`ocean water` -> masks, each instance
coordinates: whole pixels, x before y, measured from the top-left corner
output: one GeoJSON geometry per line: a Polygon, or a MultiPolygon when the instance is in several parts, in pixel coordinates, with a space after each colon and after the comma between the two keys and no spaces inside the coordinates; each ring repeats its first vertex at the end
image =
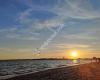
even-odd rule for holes
{"type": "Polygon", "coordinates": [[[71,66],[81,64],[88,63],[91,61],[89,60],[80,60],[80,62],[77,60],[15,60],[11,61],[0,61],[0,80],[2,79],[6,79],[10,77],[19,76],[20,75],[27,74],[39,71],[42,71],[48,69],[54,68],[67,66],[71,66]]]}

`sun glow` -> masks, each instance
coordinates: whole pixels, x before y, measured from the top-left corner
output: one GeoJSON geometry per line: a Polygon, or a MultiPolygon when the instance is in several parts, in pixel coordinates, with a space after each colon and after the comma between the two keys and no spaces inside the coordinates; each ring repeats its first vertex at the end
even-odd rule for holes
{"type": "Polygon", "coordinates": [[[71,56],[75,58],[76,57],[78,56],[78,52],[74,51],[72,53],[71,51],[71,56]]]}

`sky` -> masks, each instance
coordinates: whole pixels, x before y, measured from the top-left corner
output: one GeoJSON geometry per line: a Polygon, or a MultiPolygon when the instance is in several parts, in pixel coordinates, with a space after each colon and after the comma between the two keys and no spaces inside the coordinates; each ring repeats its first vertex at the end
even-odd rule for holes
{"type": "Polygon", "coordinates": [[[100,0],[8,0],[0,0],[0,59],[24,59],[43,58],[50,58],[69,57],[69,52],[72,51],[76,51],[79,53],[79,57],[85,58],[90,57],[97,56],[95,57],[100,57],[100,0]],[[37,53],[39,52],[40,54],[37,53]]]}

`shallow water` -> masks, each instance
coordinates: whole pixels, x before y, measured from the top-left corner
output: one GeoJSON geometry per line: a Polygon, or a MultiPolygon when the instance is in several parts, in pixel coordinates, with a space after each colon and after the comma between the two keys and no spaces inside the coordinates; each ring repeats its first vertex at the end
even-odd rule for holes
{"type": "MultiPolygon", "coordinates": [[[[66,66],[70,66],[79,64],[79,61],[75,60],[15,60],[13,61],[0,61],[0,79],[6,79],[6,78],[20,75],[34,72],[45,70],[47,69],[61,67],[66,66]]],[[[81,59],[80,64],[88,63],[91,61],[87,60],[82,60],[81,59]]]]}

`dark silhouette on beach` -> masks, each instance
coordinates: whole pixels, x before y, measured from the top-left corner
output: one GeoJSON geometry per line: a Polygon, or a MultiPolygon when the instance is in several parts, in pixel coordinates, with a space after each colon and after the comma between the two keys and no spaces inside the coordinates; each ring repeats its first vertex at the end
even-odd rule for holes
{"type": "Polygon", "coordinates": [[[92,62],[100,63],[100,58],[94,57],[92,58],[92,62]]]}

